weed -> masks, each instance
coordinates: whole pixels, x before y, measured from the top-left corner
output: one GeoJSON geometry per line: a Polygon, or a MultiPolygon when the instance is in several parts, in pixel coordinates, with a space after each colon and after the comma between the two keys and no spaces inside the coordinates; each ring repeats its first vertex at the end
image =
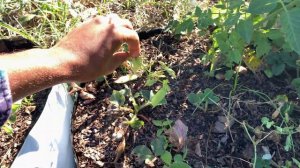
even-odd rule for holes
{"type": "MultiPolygon", "coordinates": [[[[243,62],[253,73],[260,73],[261,70],[269,77],[281,75],[287,69],[291,69],[297,72],[297,76],[299,76],[299,66],[295,63],[300,60],[300,42],[299,31],[300,23],[295,20],[299,20],[300,7],[297,0],[285,1],[253,0],[249,2],[240,0],[234,1],[224,0],[226,1],[219,1],[208,9],[203,9],[197,6],[194,11],[183,16],[179,19],[172,20],[168,26],[175,34],[180,35],[190,34],[195,29],[201,36],[205,35],[209,36],[212,42],[211,48],[202,58],[204,63],[210,62],[210,75],[212,76],[217,68],[221,66],[225,66],[231,69],[226,72],[226,79],[230,79],[234,73],[232,72],[233,66],[240,66],[243,62]]],[[[234,88],[235,92],[238,77],[236,73],[234,88]]]]}
{"type": "Polygon", "coordinates": [[[168,120],[153,120],[153,124],[159,128],[157,131],[156,136],[151,142],[150,145],[151,149],[150,149],[145,145],[141,145],[137,146],[132,150],[132,154],[136,155],[141,162],[145,162],[148,165],[153,165],[157,158],[158,156],[164,164],[164,168],[190,168],[190,166],[186,163],[185,159],[187,154],[187,150],[188,149],[184,148],[183,153],[179,154],[179,153],[172,155],[171,150],[172,146],[168,140],[168,138],[162,133],[167,131],[167,129],[171,128],[172,121],[167,119],[168,120]]]}

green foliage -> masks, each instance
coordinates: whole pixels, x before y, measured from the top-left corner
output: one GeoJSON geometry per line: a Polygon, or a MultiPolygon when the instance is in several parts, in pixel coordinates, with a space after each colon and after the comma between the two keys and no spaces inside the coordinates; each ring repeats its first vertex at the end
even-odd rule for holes
{"type": "MultiPolygon", "coordinates": [[[[16,121],[16,112],[21,108],[22,104],[22,103],[23,102],[19,101],[17,102],[16,102],[12,105],[11,114],[8,120],[1,128],[2,129],[7,133],[7,134],[12,136],[12,135],[14,132],[12,126],[16,121]]],[[[22,101],[26,103],[26,98],[22,101]]]]}
{"type": "Polygon", "coordinates": [[[138,129],[144,126],[144,122],[137,117],[137,115],[132,114],[130,115],[131,119],[132,120],[125,122],[133,128],[136,129],[138,129]]]}
{"type": "Polygon", "coordinates": [[[262,124],[266,126],[266,128],[270,129],[275,123],[274,121],[270,121],[270,119],[266,117],[262,117],[261,120],[262,124]]]}
{"type": "Polygon", "coordinates": [[[295,8],[288,10],[283,10],[286,12],[282,13],[280,20],[282,25],[281,30],[285,35],[286,36],[286,40],[294,51],[298,53],[300,56],[300,24],[299,19],[300,21],[300,14],[299,16],[300,10],[300,8],[295,8]]]}
{"type": "Polygon", "coordinates": [[[164,127],[169,126],[174,122],[170,120],[152,120],[152,122],[155,126],[160,127],[164,127]]]}
{"type": "Polygon", "coordinates": [[[205,111],[207,111],[208,105],[211,104],[218,104],[216,103],[220,101],[220,98],[216,95],[215,94],[212,89],[206,88],[203,92],[197,93],[190,93],[188,96],[188,101],[195,106],[197,107],[195,108],[201,108],[205,111]]]}
{"type": "Polygon", "coordinates": [[[40,47],[45,48],[52,46],[61,38],[82,19],[80,14],[81,10],[80,8],[70,10],[69,5],[61,1],[54,1],[50,2],[44,1],[5,1],[5,3],[1,4],[0,9],[1,13],[0,20],[6,21],[0,23],[0,34],[4,37],[14,36],[19,35],[33,42],[40,47]],[[15,17],[6,17],[13,15],[15,17]],[[76,15],[75,17],[74,12],[76,15]]]}
{"type": "Polygon", "coordinates": [[[133,149],[132,154],[136,155],[138,158],[144,161],[147,159],[151,159],[150,160],[154,157],[151,151],[147,146],[143,145],[138,145],[140,146],[137,146],[133,149]]]}
{"type": "Polygon", "coordinates": [[[125,101],[125,91],[124,89],[119,91],[114,90],[110,98],[111,103],[116,104],[114,105],[120,106],[124,105],[125,101]]]}
{"type": "Polygon", "coordinates": [[[161,158],[165,165],[166,164],[167,166],[171,165],[172,159],[172,155],[169,151],[165,151],[161,156],[161,158]]]}
{"type": "Polygon", "coordinates": [[[165,151],[168,145],[167,140],[165,136],[160,136],[158,137],[153,140],[152,140],[150,145],[153,152],[156,156],[160,156],[165,153],[165,151]]]}
{"type": "Polygon", "coordinates": [[[248,10],[249,13],[256,14],[262,14],[271,12],[277,5],[278,1],[274,0],[251,0],[248,10]]]}
{"type": "Polygon", "coordinates": [[[163,85],[161,89],[154,95],[153,96],[150,101],[151,101],[151,104],[153,108],[154,108],[159,105],[164,104],[165,101],[166,103],[165,97],[170,90],[170,88],[168,84],[168,80],[164,80],[163,83],[163,85]]]}
{"type": "Polygon", "coordinates": [[[110,102],[121,108],[121,106],[128,106],[128,103],[131,102],[133,106],[133,109],[134,113],[130,115],[130,120],[125,122],[133,128],[137,129],[143,126],[144,122],[140,120],[137,116],[138,112],[146,107],[151,106],[154,108],[160,105],[166,104],[166,100],[165,98],[168,93],[170,90],[170,88],[168,84],[170,82],[167,80],[163,80],[162,82],[162,86],[155,94],[153,90],[142,90],[139,92],[135,94],[133,94],[130,88],[126,85],[125,84],[125,89],[119,90],[120,91],[113,90],[113,92],[110,98],[110,102]],[[137,98],[141,98],[143,99],[142,103],[138,103],[137,98]],[[129,102],[125,101],[129,99],[129,102]]]}
{"type": "Polygon", "coordinates": [[[159,157],[164,164],[164,167],[175,168],[190,168],[190,167],[186,162],[184,159],[186,156],[187,151],[183,152],[183,154],[178,153],[173,156],[171,152],[170,153],[170,149],[172,146],[169,142],[166,136],[161,133],[163,132],[169,128],[170,128],[173,121],[169,120],[153,120],[153,124],[159,128],[157,131],[156,135],[157,135],[150,143],[151,150],[150,148],[149,148],[145,145],[141,145],[137,146],[133,149],[132,154],[136,155],[140,161],[145,161],[146,164],[146,159],[151,160],[156,157],[159,157]]]}
{"type": "MultiPolygon", "coordinates": [[[[247,1],[237,0],[235,1],[229,0],[219,1],[211,7],[204,10],[197,6],[192,13],[188,14],[181,19],[173,21],[169,24],[171,30],[177,35],[183,35],[188,34],[193,30],[198,30],[200,36],[205,35],[212,40],[212,45],[208,52],[201,58],[204,63],[210,63],[212,72],[221,66],[226,66],[232,70],[236,65],[240,65],[244,63],[248,66],[250,65],[245,58],[252,57],[251,53],[260,60],[264,60],[260,66],[255,68],[249,67],[252,71],[258,71],[263,70],[268,77],[277,76],[281,74],[288,68],[296,71],[298,67],[296,66],[295,61],[300,60],[300,8],[298,0],[290,0],[286,1],[282,0],[255,0],[247,1]]],[[[231,70],[226,74],[226,79],[230,79],[233,74],[231,70]]]]}
{"type": "Polygon", "coordinates": [[[236,27],[238,34],[242,37],[244,41],[248,44],[251,42],[253,35],[254,32],[253,23],[251,20],[240,20],[236,27]]]}
{"type": "Polygon", "coordinates": [[[300,96],[300,78],[297,78],[293,80],[291,84],[296,90],[299,96],[300,96]]]}
{"type": "Polygon", "coordinates": [[[175,163],[171,164],[170,168],[191,168],[189,165],[183,162],[173,162],[175,163]]]}

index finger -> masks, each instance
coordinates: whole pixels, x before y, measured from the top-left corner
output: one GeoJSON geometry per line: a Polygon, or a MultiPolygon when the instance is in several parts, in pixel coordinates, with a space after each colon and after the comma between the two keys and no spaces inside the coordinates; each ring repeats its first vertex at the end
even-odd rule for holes
{"type": "Polygon", "coordinates": [[[122,42],[126,42],[128,45],[129,52],[130,56],[135,57],[139,56],[140,54],[141,49],[140,48],[140,42],[139,37],[136,31],[129,29],[125,27],[118,27],[116,32],[120,38],[121,38],[122,42]]]}

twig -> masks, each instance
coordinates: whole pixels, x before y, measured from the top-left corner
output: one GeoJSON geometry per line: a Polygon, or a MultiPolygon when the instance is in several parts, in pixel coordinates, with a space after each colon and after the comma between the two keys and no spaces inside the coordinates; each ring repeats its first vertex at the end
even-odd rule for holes
{"type": "Polygon", "coordinates": [[[232,156],[226,156],[224,157],[236,159],[240,160],[249,164],[253,164],[252,163],[244,159],[232,156]]]}

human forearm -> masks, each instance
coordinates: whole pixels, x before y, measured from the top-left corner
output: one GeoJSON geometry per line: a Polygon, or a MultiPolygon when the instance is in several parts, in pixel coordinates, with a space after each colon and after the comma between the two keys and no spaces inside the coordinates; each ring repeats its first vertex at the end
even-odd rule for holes
{"type": "Polygon", "coordinates": [[[131,57],[137,57],[140,52],[140,47],[138,34],[134,30],[132,24],[127,20],[119,18],[116,14],[112,14],[105,17],[98,16],[82,24],[70,32],[53,47],[50,49],[35,49],[22,52],[5,55],[0,56],[0,69],[4,69],[8,72],[9,83],[14,101],[38,91],[59,83],[72,81],[81,82],[89,81],[95,79],[100,76],[109,74],[119,66],[124,61],[131,57]],[[128,52],[118,51],[123,43],[128,43],[128,52]]]}
{"type": "Polygon", "coordinates": [[[62,60],[65,55],[57,50],[49,49],[33,49],[27,51],[10,54],[1,55],[0,67],[6,70],[8,74],[9,82],[13,99],[15,101],[23,97],[49,87],[56,84],[68,81],[70,77],[70,73],[66,66],[62,64],[63,62],[62,60]]]}

